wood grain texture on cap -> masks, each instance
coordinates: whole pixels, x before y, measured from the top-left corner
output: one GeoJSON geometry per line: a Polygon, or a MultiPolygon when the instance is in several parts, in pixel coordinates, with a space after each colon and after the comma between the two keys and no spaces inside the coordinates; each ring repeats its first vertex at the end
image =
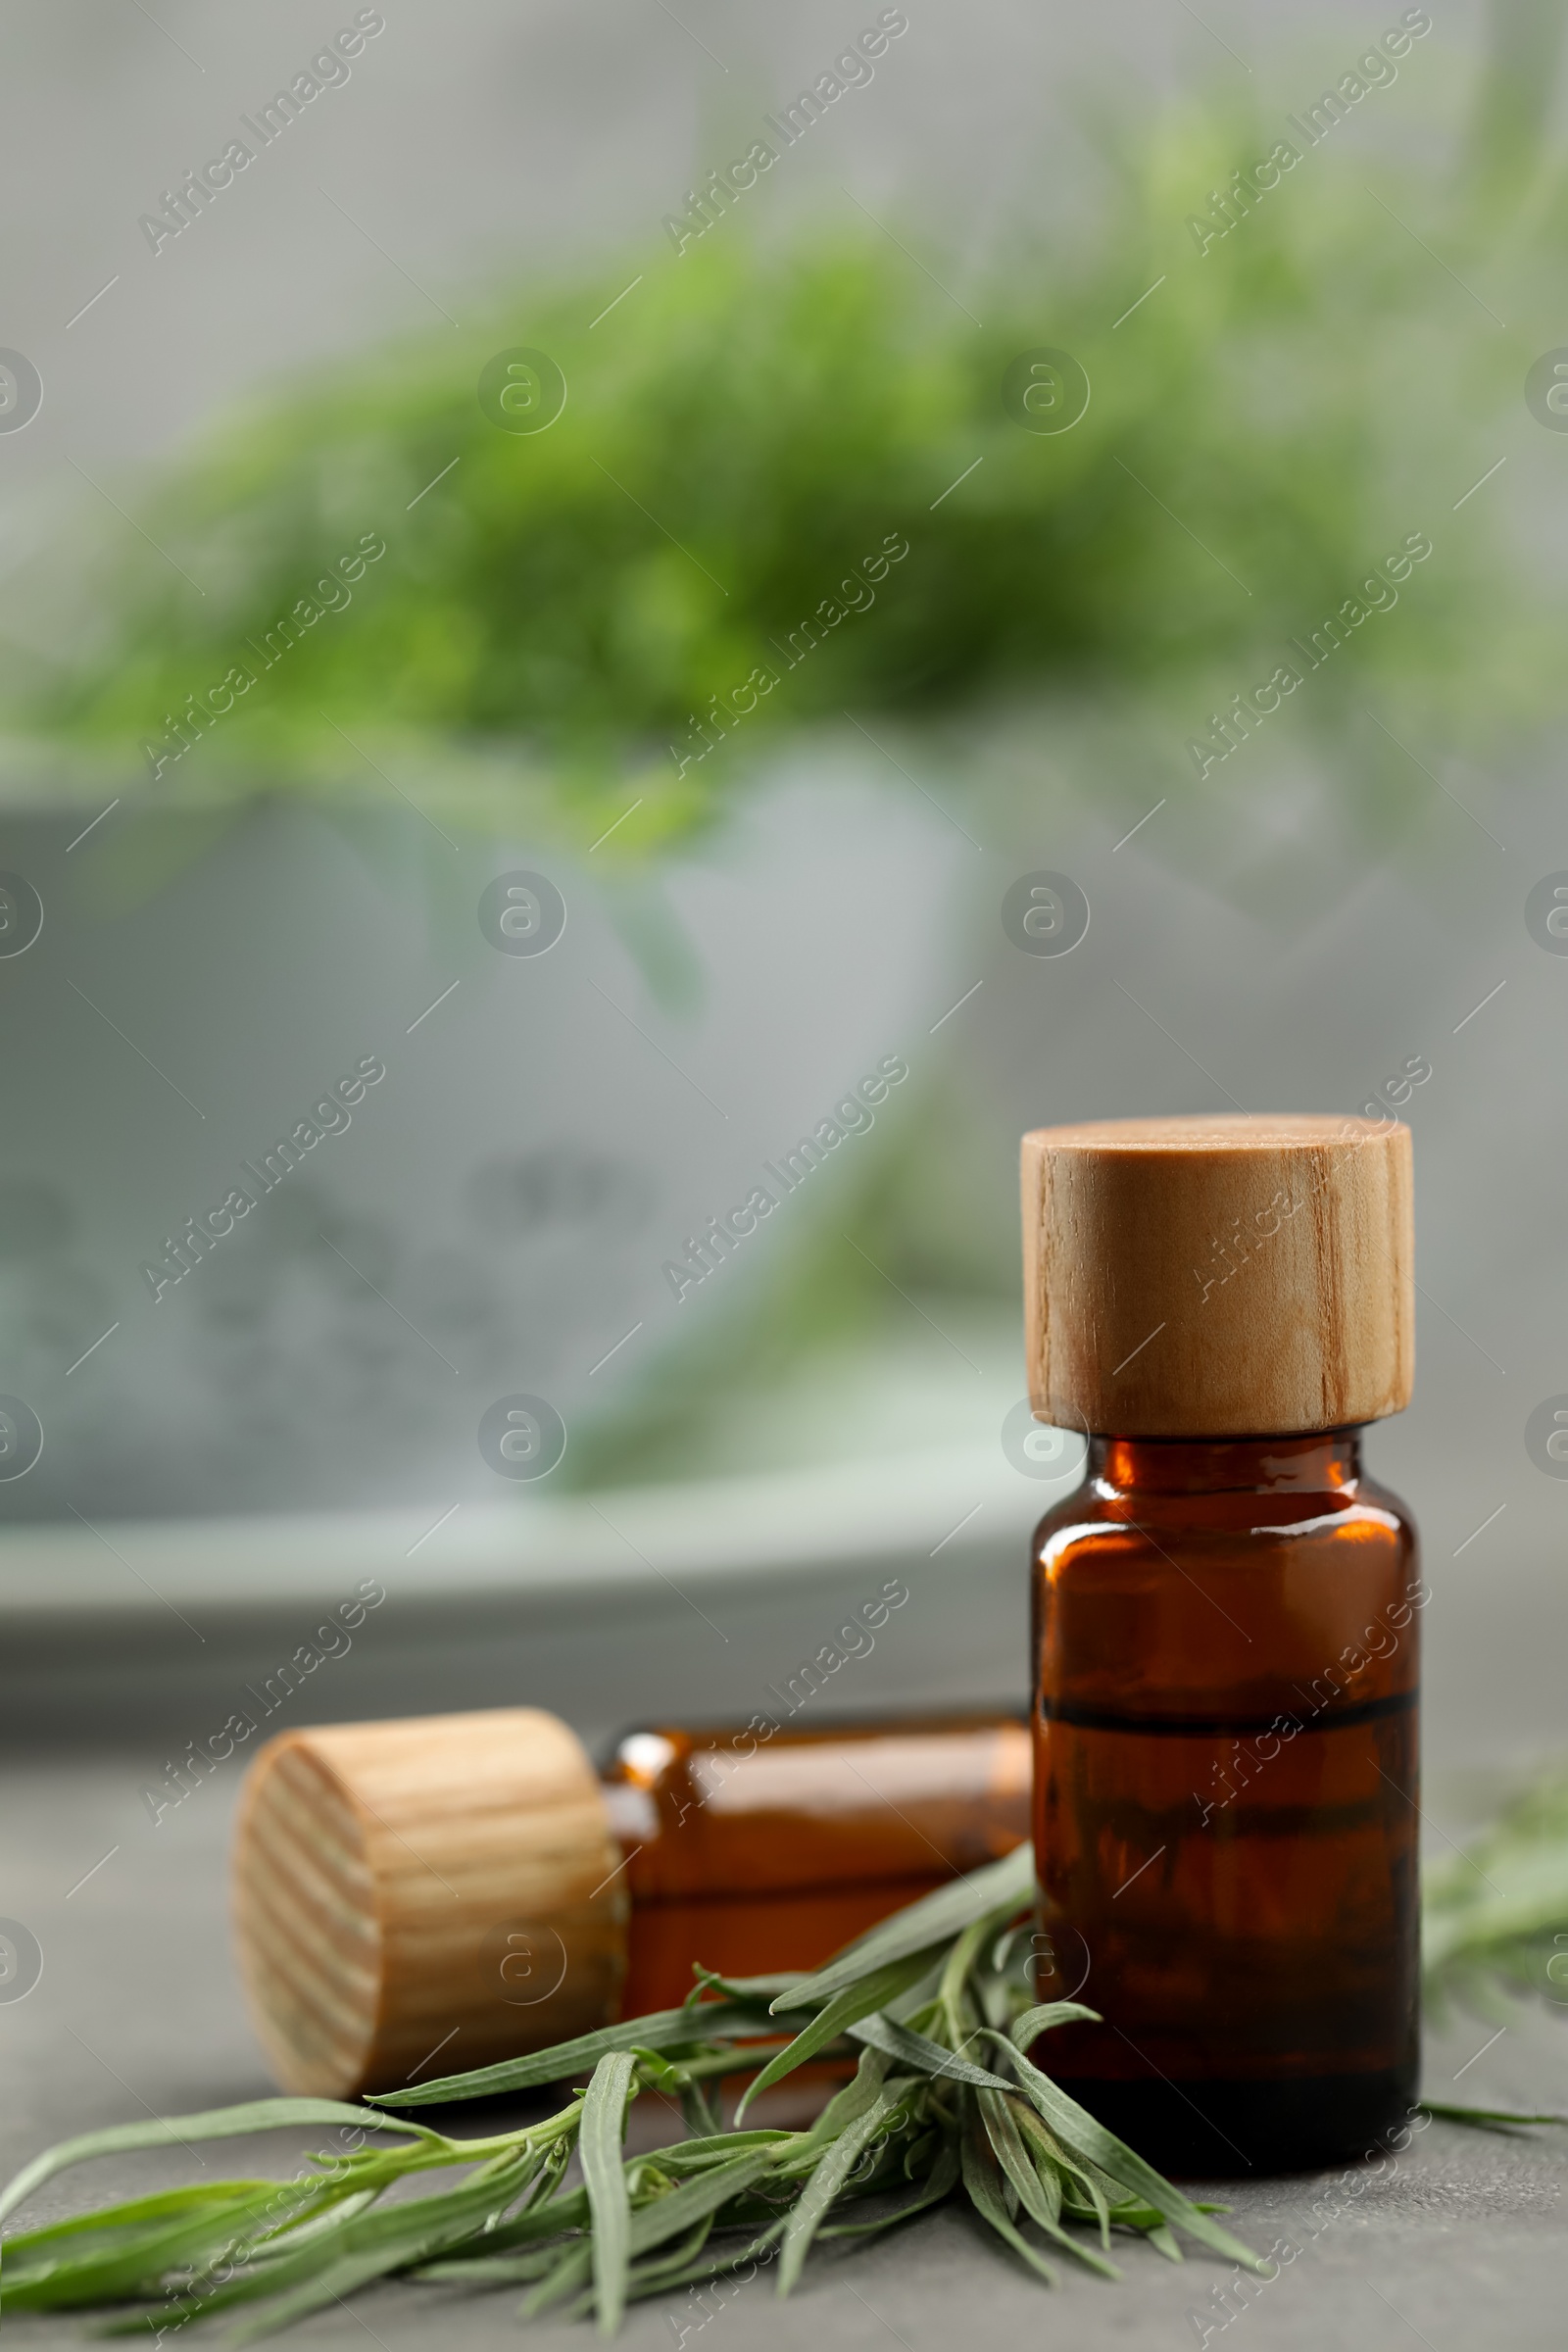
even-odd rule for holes
{"type": "Polygon", "coordinates": [[[617,1845],[594,1769],[571,1730],[543,1710],[511,1709],[289,1732],[270,1741],[253,1759],[242,1795],[232,1860],[236,1958],[260,2037],[277,2082],[288,2091],[342,2097],[488,2064],[596,2029],[612,2015],[624,1967],[626,1903],[617,1845]]]}
{"type": "Polygon", "coordinates": [[[1396,1413],[1408,1402],[1413,1375],[1413,1259],[1411,1136],[1406,1125],[1332,1115],[1258,1114],[1098,1122],[1037,1130],[1022,1139],[1022,1191],[1027,1365],[1035,1416],[1088,1434],[1160,1437],[1282,1434],[1348,1426],[1396,1413]]]}

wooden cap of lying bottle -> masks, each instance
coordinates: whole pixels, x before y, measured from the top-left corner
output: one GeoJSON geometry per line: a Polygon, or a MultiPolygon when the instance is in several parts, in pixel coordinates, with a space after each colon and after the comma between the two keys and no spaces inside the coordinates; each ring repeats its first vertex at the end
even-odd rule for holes
{"type": "Polygon", "coordinates": [[[595,2030],[612,2016],[624,1967],[627,1904],[617,1844],[598,1778],[581,1744],[565,1725],[542,1710],[512,1709],[288,1732],[259,1750],[246,1776],[234,1842],[234,1924],[238,1962],[257,2028],[275,2080],[288,2091],[341,2097],[468,2070],[595,2030]]]}
{"type": "Polygon", "coordinates": [[[1309,1432],[1363,1423],[1403,1409],[1413,1379],[1413,1271],[1411,1135],[1406,1125],[1351,1117],[1261,1114],[1112,1121],[1041,1129],[1022,1138],[1022,1188],[1027,1362],[1035,1417],[1088,1433],[1133,1437],[1221,1437],[1309,1432]]]}

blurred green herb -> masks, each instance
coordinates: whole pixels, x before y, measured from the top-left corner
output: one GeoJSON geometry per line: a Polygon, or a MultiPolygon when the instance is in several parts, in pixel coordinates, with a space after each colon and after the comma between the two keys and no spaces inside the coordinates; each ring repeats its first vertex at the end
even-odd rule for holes
{"type": "Polygon", "coordinates": [[[1185,742],[1340,605],[1409,532],[1429,532],[1436,556],[1292,701],[1288,724],[1335,750],[1348,799],[1406,803],[1430,788],[1363,711],[1407,697],[1446,738],[1531,715],[1548,690],[1548,615],[1490,518],[1491,500],[1454,504],[1485,467],[1554,299],[1548,266],[1565,196],[1535,143],[1515,141],[1510,174],[1493,170],[1506,80],[1495,71],[1480,104],[1472,175],[1453,173],[1437,125],[1389,185],[1396,213],[1417,212],[1436,259],[1425,261],[1366,183],[1379,170],[1342,141],[1309,150],[1279,189],[1201,254],[1185,221],[1272,133],[1262,120],[1194,103],[1121,133],[1104,222],[1015,256],[958,306],[886,241],[815,232],[764,247],[733,220],[687,253],[634,256],[617,272],[487,305],[482,326],[382,348],[256,406],[142,503],[151,546],[120,527],[63,657],[11,697],[16,723],[82,756],[165,764],[155,798],[281,790],[380,795],[400,776],[441,808],[589,844],[636,802],[607,853],[624,861],[712,821],[770,735],[857,710],[924,719],[1065,690],[1112,706],[1152,697],[1162,713],[1155,760],[1193,784],[1185,742]],[[498,431],[474,396],[483,364],[517,343],[546,349],[565,372],[566,409],[545,432],[498,431]],[[1008,362],[1045,343],[1072,351],[1094,386],[1083,419],[1058,435],[1025,431],[1001,395],[1008,362]],[[268,633],[369,532],[388,551],[267,667],[268,633]],[[837,624],[819,615],[890,536],[910,552],[837,624]],[[1516,325],[1494,331],[1447,270],[1476,270],[1516,325]],[[191,713],[235,663],[257,680],[221,716],[191,713]],[[735,692],[760,668],[780,682],[740,715],[735,692]],[[599,314],[634,271],[641,280],[608,318],[599,314]],[[181,710],[194,747],[175,762],[181,710]]]}
{"type": "Polygon", "coordinates": [[[1519,1792],[1493,1823],[1463,1850],[1425,1874],[1424,1951],[1429,1998],[1441,2006],[1460,2004],[1496,2015],[1504,1994],[1534,1994],[1568,2008],[1568,1769],[1558,1767],[1519,1792]]]}

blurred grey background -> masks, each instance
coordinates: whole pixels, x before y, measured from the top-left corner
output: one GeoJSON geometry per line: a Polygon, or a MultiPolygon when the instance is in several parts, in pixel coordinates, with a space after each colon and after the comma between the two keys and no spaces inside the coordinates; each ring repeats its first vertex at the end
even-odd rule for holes
{"type": "MultiPolygon", "coordinates": [[[[595,1729],[661,1707],[724,1712],[871,1559],[917,1569],[932,1599],[854,1702],[1021,1690],[1022,1531],[1052,1492],[1006,1456],[1000,1433],[1022,1389],[1015,1312],[995,1287],[907,1302],[903,1322],[800,1380],[729,1394],[676,1450],[534,1491],[498,1483],[475,1443],[480,1413],[501,1395],[541,1392],[589,1437],[687,1327],[744,1309],[787,1216],[678,1305],[660,1267],[884,1054],[910,1067],[874,1149],[922,1153],[917,1096],[944,1052],[959,1066],[968,1191],[954,1209],[989,1268],[1014,1249],[1016,1134],[1046,1120],[1213,1106],[1356,1108],[1414,1056],[1433,1071],[1414,1096],[1422,1294],[1417,1401],[1369,1450],[1422,1521],[1441,1603],[1430,1619],[1433,1758],[1481,1772],[1544,1750],[1559,1735],[1564,1489],[1526,1454],[1526,1418],[1568,1382],[1557,1208],[1566,1121],[1559,1054],[1568,964],[1526,933],[1527,892],[1568,859],[1568,823],[1550,752],[1446,769],[1418,816],[1370,841],[1303,751],[1269,744],[1235,792],[1138,798],[1136,775],[1100,796],[1102,738],[1081,710],[1037,744],[1056,786],[1035,813],[992,825],[961,771],[1006,760],[1005,725],[944,742],[909,792],[898,759],[850,734],[768,750],[733,821],[642,878],[608,880],[548,842],[443,834],[406,808],[146,814],[140,777],[83,839],[93,809],[38,805],[21,759],[8,763],[5,864],[33,880],[48,909],[40,942],[0,971],[7,1064],[0,1236],[8,1392],[36,1409],[47,1437],[37,1468],[0,1489],[0,1608],[13,1614],[4,1720],[20,1736],[91,1725],[172,1739],[252,1652],[335,1590],[338,1559],[384,1558],[393,1601],[331,1695],[330,1713],[563,1692],[595,1729]],[[137,1268],[363,1054],[388,1073],[263,1213],[155,1307],[137,1268]],[[1035,865],[1070,871],[1094,909],[1088,939],[1060,962],[1018,955],[999,923],[1005,888],[1035,865]],[[494,875],[542,864],[570,906],[564,939],[537,962],[495,956],[473,911],[494,875]],[[685,1563],[761,1627],[751,1649],[693,1660],[685,1563]],[[648,935],[675,938],[699,982],[676,1007],[649,980],[648,935]],[[604,1594],[636,1594],[666,1646],[612,1641],[604,1594]]],[[[298,366],[449,315],[519,259],[557,270],[639,246],[695,176],[846,38],[829,7],[391,8],[352,70],[182,235],[154,255],[137,220],[310,57],[336,22],[290,0],[257,19],[211,0],[7,14],[2,177],[17,220],[2,333],[41,369],[43,411],[0,445],[12,645],[28,643],[28,566],[73,518],[126,500],[138,462],[178,453],[215,414],[298,366]]],[[[924,226],[963,283],[1025,199],[1068,238],[1103,192],[1079,92],[1136,113],[1196,74],[1279,113],[1383,28],[1364,9],[1118,7],[1081,14],[926,8],[765,195],[787,217],[863,206],[924,226]]],[[[1433,93],[1462,87],[1482,49],[1484,13],[1447,9],[1372,136],[1398,148],[1417,62],[1433,93]]],[[[1502,487],[1531,537],[1549,541],[1560,451],[1519,409],[1502,487]]],[[[1432,514],[1472,477],[1461,446],[1432,514]]]]}

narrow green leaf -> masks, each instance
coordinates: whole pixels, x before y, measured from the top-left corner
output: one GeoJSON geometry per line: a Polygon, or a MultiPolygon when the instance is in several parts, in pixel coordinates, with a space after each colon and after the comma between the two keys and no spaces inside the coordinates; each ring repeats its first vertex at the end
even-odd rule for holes
{"type": "Polygon", "coordinates": [[[666,2058],[647,2044],[636,2043],[629,2046],[641,2080],[646,2086],[662,2094],[678,2093],[686,2077],[678,2061],[666,2058]]]}
{"type": "Polygon", "coordinates": [[[884,2131],[899,2108],[907,2084],[883,2085],[870,2109],[847,2127],[813,2171],[789,2218],[782,2240],[778,2293],[787,2296],[798,2279],[812,2239],[865,2149],[884,2131]]]}
{"type": "Polygon", "coordinates": [[[989,1958],[990,1971],[998,1977],[1004,1976],[1013,1950],[1020,1945],[1024,1936],[1029,1931],[1027,1922],[1007,1927],[994,1939],[989,1958]]]}
{"type": "Polygon", "coordinates": [[[1054,2224],[1059,2220],[1064,2201],[1064,2190],[1069,2185],[1067,2173],[1052,2152],[1042,2145],[1037,2133],[1044,2135],[1045,2130],[1034,2110],[1014,2091],[1009,2091],[1004,2098],[1007,2126],[1020,2142],[1023,2159],[1029,2163],[1037,2180],[1045,2211],[1054,2224]]]}
{"type": "Polygon", "coordinates": [[[1102,2276],[1114,2280],[1121,2276],[1114,2266],[1101,2255],[1077,2242],[1060,2226],[1049,2193],[1025,2148],[1011,2108],[1016,2093],[981,2090],[976,2101],[992,2149],[1024,2208],[1042,2230],[1078,2260],[1102,2276]]]}
{"type": "Polygon", "coordinates": [[[0,2196],[0,2220],[18,2207],[42,2182],[67,2168],[95,2157],[158,2145],[235,2136],[266,2130],[323,2123],[356,2125],[365,2129],[402,2131],[448,2145],[440,2133],[357,2106],[317,2098],[275,2098],[189,2115],[112,2127],[69,2139],[42,2153],[16,2175],[0,2196]]]}
{"type": "Polygon", "coordinates": [[[705,2256],[680,2270],[659,2266],[661,2275],[657,2284],[644,2284],[632,2279],[629,2288],[628,2300],[705,2279],[724,2277],[750,2262],[754,2277],[759,2261],[770,2258],[769,2251],[782,2230],[783,2221],[775,2220],[737,2249],[705,2256]]]}
{"type": "Polygon", "coordinates": [[[906,1907],[863,1936],[821,1970],[803,1979],[771,2002],[774,2013],[808,2006],[830,1999],[873,1971],[917,1952],[928,1953],[988,1914],[1009,1907],[1021,1908],[1031,1900],[1034,1886],[1032,1847],[1026,1842],[1001,1861],[979,1869],[906,1907]]]}
{"type": "Polygon", "coordinates": [[[961,2178],[966,2192],[980,2216],[1053,2287],[1058,2283],[1056,2271],[1023,2237],[1009,2219],[1003,2197],[1003,2176],[976,2114],[971,2114],[962,2134],[960,2146],[961,2178]]]}
{"type": "MultiPolygon", "coordinates": [[[[518,2162],[487,2167],[459,2187],[362,2213],[355,2198],[329,2218],[333,2227],[293,2247],[285,2236],[270,2241],[231,2279],[209,2285],[199,2278],[195,2287],[163,2315],[171,2326],[192,2319],[209,2320],[244,2303],[264,2306],[231,2339],[235,2343],[270,2332],[375,2277],[413,2264],[423,2254],[466,2234],[477,2215],[504,2204],[517,2193],[526,2151],[519,2151],[518,2162]]],[[[141,2325],[135,2319],[111,2326],[107,2333],[136,2332],[141,2325]]]]}
{"type": "Polygon", "coordinates": [[[948,2034],[948,2045],[956,2051],[964,2048],[971,2026],[979,2022],[971,2013],[969,1995],[972,1971],[985,1942],[994,1932],[995,1920],[988,1918],[973,1922],[955,1939],[941,1969],[936,1995],[939,2016],[948,2034]]]}
{"type": "MultiPolygon", "coordinates": [[[[1054,2173],[1061,2193],[1062,2208],[1068,2218],[1094,2226],[1103,2247],[1109,2248],[1112,2209],[1103,2189],[1090,2175],[1064,2159],[1042,2158],[1038,2169],[1054,2173]]],[[[1121,2184],[1115,2184],[1119,2197],[1121,2184]]]]}
{"type": "Polygon", "coordinates": [[[1533,2113],[1468,2106],[1423,2099],[1420,2104],[1425,2112],[1437,2118],[1485,2128],[1499,2126],[1568,2126],[1568,2115],[1551,2112],[1533,2113]]]}
{"type": "Polygon", "coordinates": [[[698,1966],[694,1972],[698,1981],[687,2000],[695,2000],[701,1990],[708,1989],[724,1996],[764,2006],[782,1993],[804,1981],[805,1972],[798,1970],[742,1978],[729,1978],[698,1966]]]}
{"type": "Polygon", "coordinates": [[[675,2143],[658,2150],[660,2163],[676,2173],[723,2162],[752,2148],[776,2147],[781,2143],[795,2140],[799,2135],[778,2127],[727,2132],[718,2132],[675,2143]]]}
{"type": "MultiPolygon", "coordinates": [[[[399,2266],[407,2257],[399,2248],[380,2248],[353,2256],[326,2251],[312,2267],[315,2275],[273,2297],[232,2328],[224,2342],[237,2348],[280,2330],[329,2303],[341,2303],[347,2296],[399,2266]]],[[[267,2288],[280,2282],[258,2280],[252,2282],[258,2301],[267,2288]]]]}
{"type": "Polygon", "coordinates": [[[1059,2025],[1077,2022],[1102,2022],[1099,2013],[1074,2001],[1058,2001],[1031,2007],[1012,2020],[1009,2035],[1017,2047],[1027,2052],[1030,2044],[1042,2034],[1059,2025]]]}
{"type": "Polygon", "coordinates": [[[639,2045],[658,2050],[779,2032],[770,2022],[765,2004],[723,2001],[696,2004],[624,2021],[530,2055],[374,2096],[374,2105],[400,2111],[414,2105],[457,2101],[562,2082],[581,2075],[608,2052],[629,2050],[639,2045]]]}
{"type": "Polygon", "coordinates": [[[1032,2105],[1018,2101],[1012,2110],[1018,2129],[1035,2149],[1037,2167],[1054,2172],[1073,2217],[1094,2221],[1101,2230],[1102,2244],[1109,2246],[1110,2197],[1125,2198],[1124,2185],[1086,2161],[1075,2158],[1060,2143],[1032,2105]]]}
{"type": "Polygon", "coordinates": [[[1168,2226],[1161,2221],[1152,2226],[1136,2225],[1144,2228],[1148,2241],[1167,2259],[1180,2265],[1184,2260],[1180,2245],[1168,2226]]]}
{"type": "MultiPolygon", "coordinates": [[[[474,2239],[475,2247],[483,2246],[487,2252],[473,2256],[476,2262],[487,2265],[492,2260],[506,2255],[518,2246],[532,2244],[583,2228],[590,2220],[586,2191],[575,2189],[534,2205],[512,2221],[504,2222],[474,2239]]],[[[468,2261],[468,2247],[461,2245],[449,2258],[420,2271],[422,2277],[456,2277],[458,2260],[468,2261]]]]}
{"type": "Polygon", "coordinates": [[[1109,2181],[1093,2167],[1076,2162],[1054,2140],[1035,2109],[1015,2090],[1007,2096],[1008,2115],[1027,2146],[1032,2148],[1036,2174],[1049,2200],[1058,2202],[1069,2218],[1087,2220],[1096,2227],[1102,2250],[1107,2254],[1111,2243],[1109,2194],[1124,2198],[1121,2184],[1109,2181]],[[1087,2206],[1079,2204],[1080,2191],[1087,2196],[1087,2206]]]}
{"type": "Polygon", "coordinates": [[[637,2063],[629,2049],[607,2052],[596,2065],[584,2102],[578,2151],[593,2223],[592,2265],[601,2332],[608,2335],[617,2331],[623,2311],[629,2255],[630,2210],[622,2152],[626,2109],[637,2063]]]}
{"type": "Polygon", "coordinates": [[[308,2254],[327,2258],[311,2263],[311,2273],[286,2285],[274,2271],[263,2274],[259,2282],[272,2298],[233,2331],[230,2342],[238,2346],[276,2331],[331,2302],[338,2302],[378,2277],[419,2261],[470,2230],[475,2213],[509,2201],[520,2187],[520,2166],[507,2166],[454,2189],[398,2204],[344,2226],[340,2242],[313,2245],[308,2254]]]}
{"type": "MultiPolygon", "coordinates": [[[[656,2258],[630,2267],[627,2279],[627,2300],[658,2292],[700,2256],[712,2230],[712,2217],[709,2216],[696,2225],[678,2249],[664,2252],[656,2258]]],[[[585,2318],[593,2308],[595,2298],[591,2287],[568,2306],[564,2316],[569,2319],[585,2318]]]]}
{"type": "Polygon", "coordinates": [[[798,2194],[795,2183],[768,2181],[765,2187],[759,2185],[750,2192],[740,2192],[714,2226],[721,2232],[763,2230],[776,2227],[780,2231],[798,2194]]]}
{"type": "Polygon", "coordinates": [[[715,2113],[704,2084],[688,2076],[684,2076],[678,2095],[678,2100],[683,2124],[687,2132],[695,2137],[708,2137],[717,2134],[721,2128],[719,2116],[715,2113]]]}
{"type": "Polygon", "coordinates": [[[1011,2082],[964,2059],[943,2045],[877,2013],[846,2029],[850,2037],[865,2042],[910,2069],[930,2076],[1002,2091],[1011,2090],[1011,2082]]]}
{"type": "Polygon", "coordinates": [[[524,2298],[518,2315],[528,2320],[534,2318],[574,2291],[587,2280],[595,2266],[595,2248],[590,2242],[569,2247],[563,2253],[552,2273],[532,2293],[524,2298]]]}
{"type": "Polygon", "coordinates": [[[755,2148],[739,2154],[732,2161],[700,2173],[669,2193],[637,2208],[630,2218],[628,2247],[631,2257],[646,2254],[699,2220],[713,2215],[735,2195],[767,2173],[773,2161],[772,2148],[755,2148]]]}
{"type": "MultiPolygon", "coordinates": [[[[1261,2273],[1267,2267],[1260,2257],[1213,2221],[1162,2176],[1077,2104],[1003,2035],[987,2028],[987,2036],[1006,2051],[1025,2094],[1071,2154],[1100,2166],[1116,2180],[1141,2192],[1163,2218],[1247,2269],[1261,2273]]],[[[1026,2029],[1026,2019],[1020,2020],[1013,2033],[1026,2029]]]]}
{"type": "Polygon", "coordinates": [[[142,2224],[176,2218],[217,2203],[233,2203],[278,2184],[266,2179],[242,2179],[168,2190],[110,2206],[31,2230],[16,2232],[4,2241],[5,2274],[9,2278],[14,2267],[24,2268],[35,2249],[43,2256],[58,2248],[69,2251],[74,2242],[89,2234],[103,2234],[139,2228],[142,2224]]]}
{"type": "MultiPolygon", "coordinates": [[[[485,2222],[528,2189],[535,2189],[547,2166],[534,2166],[534,2154],[520,2146],[514,2163],[490,2171],[440,2200],[440,2238],[426,2227],[419,2240],[397,2255],[397,2267],[421,2279],[488,2279],[493,2283],[534,2278],[559,2259],[560,2245],[525,2256],[465,2259],[467,2246],[497,2247],[517,2245],[517,2221],[533,2225],[537,2231],[560,2240],[568,2217],[580,2222],[588,2218],[588,2195],[581,2189],[527,2211],[514,2222],[471,2230],[476,2213],[485,2222]],[[447,2260],[435,2260],[438,2243],[447,2260]]],[[[429,2197],[413,2204],[397,2204],[377,2218],[383,2229],[401,2222],[418,2229],[421,2208],[427,2217],[438,2201],[429,2197]]],[[[363,2251],[370,2232],[354,2232],[349,2251],[363,2251]]]]}
{"type": "Polygon", "coordinates": [[[751,2102],[836,2038],[845,2029],[880,2007],[923,1972],[928,1962],[924,1950],[894,1961],[852,1983],[834,1996],[786,2047],[773,2056],[747,2089],[736,2109],[737,2124],[751,2102]]]}
{"type": "Polygon", "coordinates": [[[684,2272],[701,2254],[714,2229],[714,2216],[709,2213],[696,2223],[679,2248],[666,2248],[656,2258],[633,2263],[628,2273],[628,2299],[655,2291],[677,2274],[684,2272]]]}
{"type": "Polygon", "coordinates": [[[424,2282],[463,2282],[485,2286],[523,2283],[541,2278],[558,2264],[564,2247],[559,2241],[525,2254],[505,2254],[491,2259],[459,2257],[439,2259],[411,2267],[408,2276],[424,2282]]]}
{"type": "Polygon", "coordinates": [[[891,2022],[929,2034],[940,2019],[942,2006],[938,1997],[944,1963],[943,1947],[937,1947],[930,1968],[905,1991],[886,2004],[885,2013],[891,2022]]]}
{"type": "Polygon", "coordinates": [[[939,2148],[922,2185],[913,2198],[891,2212],[862,2223],[825,2225],[816,2231],[819,2239],[876,2234],[891,2228],[939,2202],[949,2194],[959,2179],[960,2163],[957,2146],[950,2139],[939,2148]]]}
{"type": "Polygon", "coordinates": [[[864,2113],[875,2100],[889,2070],[890,2060],[880,2051],[866,2046],[860,2053],[854,2079],[835,2093],[806,2132],[792,2136],[794,2144],[780,2153],[778,2170],[782,2179],[808,2171],[845,2127],[864,2113]]]}
{"type": "MultiPolygon", "coordinates": [[[[0,2277],[0,2305],[10,2311],[59,2309],[123,2301],[159,2281],[166,2273],[200,2269],[205,2260],[246,2245],[251,2232],[280,2219],[288,2207],[287,2189],[277,2182],[268,2182],[261,2193],[160,2224],[97,2250],[89,2238],[86,2251],[75,2259],[67,2257],[14,2284],[0,2277]]],[[[292,2197],[296,2207],[310,2201],[314,2184],[302,2181],[292,2197]]]]}

